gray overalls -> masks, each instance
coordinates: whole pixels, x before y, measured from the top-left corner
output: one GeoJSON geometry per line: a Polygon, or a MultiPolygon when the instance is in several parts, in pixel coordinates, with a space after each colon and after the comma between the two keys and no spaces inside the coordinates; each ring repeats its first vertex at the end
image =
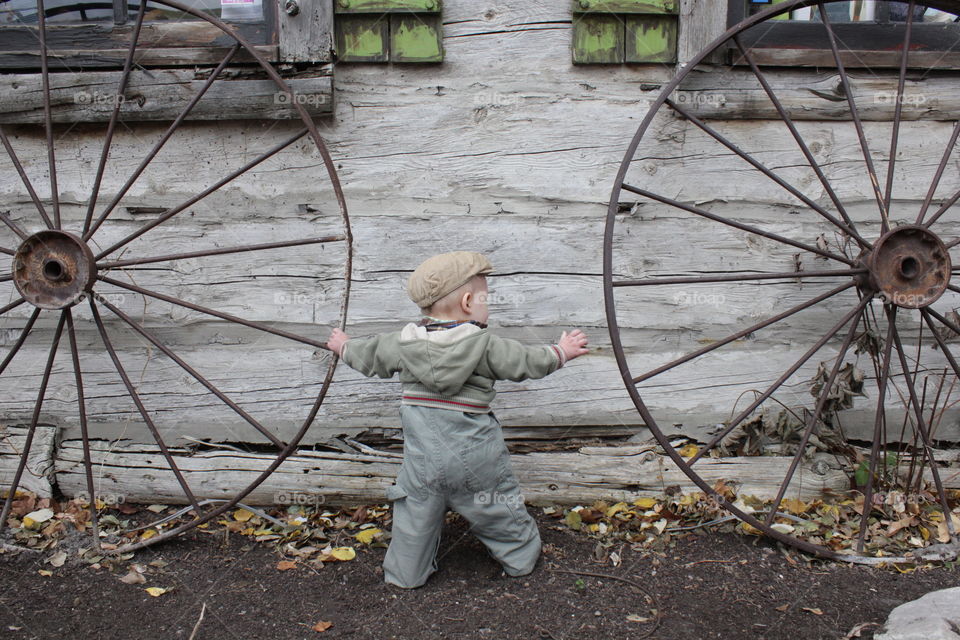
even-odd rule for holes
{"type": "Polygon", "coordinates": [[[385,492],[393,504],[393,534],[384,562],[385,581],[405,588],[419,587],[437,569],[436,556],[445,512],[451,508],[465,517],[476,535],[511,576],[525,575],[533,570],[542,547],[536,523],[527,512],[512,470],[501,428],[490,408],[496,380],[520,380],[543,377],[558,369],[565,361],[561,350],[555,345],[531,346],[496,336],[477,326],[464,324],[448,330],[430,332],[412,323],[400,331],[347,341],[341,356],[345,363],[365,375],[389,378],[398,373],[403,386],[401,416],[404,435],[404,458],[396,483],[385,492]]]}
{"type": "Polygon", "coordinates": [[[393,521],[392,538],[383,564],[386,582],[408,588],[421,586],[437,568],[436,556],[445,512],[450,508],[466,518],[475,534],[509,575],[520,576],[532,572],[540,553],[541,543],[537,525],[525,508],[518,484],[513,475],[500,424],[492,414],[476,414],[421,406],[401,405],[404,439],[404,460],[395,485],[388,488],[387,497],[393,501],[393,521]]]}

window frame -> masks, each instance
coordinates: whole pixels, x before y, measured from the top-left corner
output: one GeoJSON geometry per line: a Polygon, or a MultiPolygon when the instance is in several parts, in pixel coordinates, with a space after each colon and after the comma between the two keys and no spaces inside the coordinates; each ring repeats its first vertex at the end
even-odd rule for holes
{"type": "MultiPolygon", "coordinates": [[[[741,34],[741,40],[759,66],[830,68],[836,66],[826,31],[821,22],[799,22],[783,20],[769,20],[762,24],[762,34],[746,31],[741,34]],[[758,45],[757,41],[761,36],[765,42],[777,44],[758,45]]],[[[847,44],[840,51],[842,64],[848,68],[898,69],[901,64],[901,52],[897,47],[905,41],[906,23],[885,23],[871,21],[851,23],[830,23],[838,40],[847,44]]],[[[907,67],[938,70],[960,70],[960,50],[949,51],[960,43],[960,23],[913,23],[911,35],[911,50],[907,67]]],[[[747,0],[727,0],[726,28],[732,27],[748,17],[747,0]]],[[[735,63],[737,58],[731,50],[726,61],[735,63]]]]}
{"type": "MultiPolygon", "coordinates": [[[[124,120],[172,120],[193,97],[213,67],[221,63],[232,49],[234,41],[215,26],[203,21],[180,22],[155,29],[159,22],[144,23],[138,43],[149,42],[151,37],[176,38],[177,46],[145,50],[145,57],[139,57],[121,101],[124,120]]],[[[57,25],[55,43],[48,46],[50,97],[54,122],[108,122],[135,25],[106,23],[94,25],[82,24],[57,25]],[[84,47],[62,48],[75,35],[84,47]],[[49,53],[55,47],[59,55],[50,57],[49,53]]],[[[250,46],[281,71],[307,111],[315,117],[332,114],[333,0],[263,0],[265,14],[275,16],[261,24],[236,24],[238,36],[276,24],[271,44],[250,46]]],[[[272,81],[243,74],[254,56],[237,54],[207,95],[215,99],[202,100],[187,116],[192,120],[237,119],[289,119],[298,117],[294,105],[276,98],[276,87],[272,81]]],[[[0,44],[0,124],[42,123],[43,95],[37,28],[17,25],[0,29],[0,43],[6,33],[16,32],[20,38],[10,42],[6,52],[0,44]],[[30,37],[36,44],[33,50],[12,50],[13,45],[21,46],[30,37]]],[[[47,23],[47,34],[54,32],[47,23]]]]}

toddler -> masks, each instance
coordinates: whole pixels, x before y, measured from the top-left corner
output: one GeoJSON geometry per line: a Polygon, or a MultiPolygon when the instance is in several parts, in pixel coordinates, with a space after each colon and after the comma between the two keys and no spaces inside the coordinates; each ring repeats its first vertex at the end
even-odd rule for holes
{"type": "Polygon", "coordinates": [[[425,316],[419,324],[409,323],[398,331],[355,340],[335,328],[327,344],[346,364],[366,376],[388,378],[399,373],[403,393],[400,410],[404,439],[403,461],[395,484],[387,489],[387,498],[393,502],[392,538],[383,563],[385,582],[406,588],[420,587],[437,568],[436,557],[444,516],[449,507],[465,517],[478,538],[511,577],[531,573],[541,552],[539,530],[524,506],[499,423],[491,410],[495,381],[505,379],[516,381],[547,376],[570,360],[587,353],[587,337],[579,330],[565,333],[556,345],[530,346],[488,333],[487,285],[485,275],[493,271],[490,262],[480,253],[461,251],[434,256],[421,264],[410,277],[407,292],[425,316]]]}

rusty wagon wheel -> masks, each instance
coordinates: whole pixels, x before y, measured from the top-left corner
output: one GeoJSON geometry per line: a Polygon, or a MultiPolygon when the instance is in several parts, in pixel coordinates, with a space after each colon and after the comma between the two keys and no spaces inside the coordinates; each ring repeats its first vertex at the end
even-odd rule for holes
{"type": "MultiPolygon", "coordinates": [[[[0,528],[5,526],[25,469],[45,400],[49,400],[55,362],[66,341],[72,366],[62,365],[76,401],[93,536],[99,549],[97,468],[91,456],[90,392],[84,385],[84,365],[112,372],[111,384],[121,385],[131,419],[146,427],[159,450],[160,465],[151,473],[172,475],[183,496],[169,501],[193,506],[187,519],[174,522],[149,539],[134,538],[112,552],[129,551],[170,538],[225,513],[261,484],[296,448],[312,424],[331,384],[337,359],[328,355],[306,397],[271,399],[273,407],[289,402],[292,418],[281,428],[257,414],[250,401],[236,401],[221,389],[224,380],[230,381],[232,352],[219,361],[189,363],[169,346],[161,327],[169,310],[211,322],[231,340],[212,341],[217,346],[257,341],[293,352],[300,366],[328,347],[320,340],[281,328],[284,318],[250,319],[182,298],[180,292],[163,293],[163,273],[174,274],[186,261],[195,275],[200,266],[222,268],[218,261],[243,258],[237,280],[257,270],[244,284],[243,297],[268,296],[277,290],[269,285],[285,255],[299,270],[295,277],[330,288],[316,308],[329,309],[330,324],[345,322],[351,274],[352,239],[346,204],[335,167],[316,126],[300,100],[261,53],[223,21],[172,0],[151,0],[150,8],[180,11],[213,25],[226,36],[229,50],[175,120],[151,143],[137,139],[142,160],[115,168],[109,157],[124,124],[121,108],[132,70],[148,46],[139,42],[148,4],[141,1],[122,73],[111,99],[112,112],[97,150],[99,161],[86,177],[89,194],[65,196],[57,184],[58,145],[70,132],[56,129],[51,118],[50,56],[43,0],[37,1],[44,107],[43,134],[36,135],[46,169],[42,187],[17,151],[17,138],[10,128],[0,131],[8,168],[19,175],[24,210],[2,213],[0,252],[7,255],[13,270],[1,277],[0,319],[11,338],[0,360],[0,397],[22,391],[10,374],[15,365],[32,371],[33,393],[23,404],[33,405],[26,441],[0,514],[0,528]],[[118,212],[123,202],[142,203],[158,182],[150,171],[164,147],[185,129],[186,118],[233,60],[246,62],[246,73],[260,75],[297,111],[293,121],[261,127],[262,135],[248,141],[237,159],[209,169],[209,187],[171,207],[152,208],[148,223],[118,212]],[[205,499],[192,487],[171,453],[169,443],[187,432],[188,424],[164,424],[163,406],[151,406],[152,389],[144,389],[120,341],[144,346],[149,357],[158,355],[213,406],[232,417],[228,428],[233,440],[260,453],[263,462],[234,494],[205,499]],[[200,208],[230,188],[271,190],[269,160],[285,150],[311,162],[298,185],[314,194],[330,191],[330,213],[310,210],[310,218],[256,220],[274,241],[258,242],[255,232],[231,227],[230,214],[200,208]],[[22,348],[42,333],[52,337],[33,370],[22,348]],[[179,226],[195,215],[204,220],[202,239],[193,241],[179,226]],[[91,346],[81,357],[78,335],[86,328],[91,346]],[[187,246],[175,251],[157,245],[158,234],[162,242],[187,246]],[[129,298],[137,301],[137,311],[122,308],[129,298]],[[325,179],[315,175],[321,163],[325,179]]],[[[216,290],[216,282],[199,282],[201,295],[216,290]]],[[[188,171],[206,172],[199,162],[188,171]]]]}
{"type": "MultiPolygon", "coordinates": [[[[960,333],[952,261],[960,241],[960,181],[949,163],[960,131],[960,121],[930,149],[933,135],[902,136],[917,1],[907,2],[903,40],[896,49],[884,114],[868,118],[855,88],[858,78],[844,66],[857,54],[847,51],[827,10],[832,1],[786,0],[739,23],[709,45],[664,86],[634,135],[617,174],[607,213],[604,242],[604,295],[612,344],[624,384],[643,421],[679,468],[709,497],[764,535],[822,557],[875,564],[891,531],[874,507],[896,494],[903,501],[924,496],[940,534],[912,541],[917,550],[941,542],[957,543],[950,493],[935,446],[937,426],[955,399],[960,370],[950,339],[960,333]],[[761,41],[775,17],[799,9],[818,11],[821,32],[838,79],[832,101],[845,107],[844,122],[801,122],[777,85],[778,69],[762,68],[745,36],[761,41]],[[718,457],[745,452],[743,438],[747,424],[762,425],[766,416],[785,420],[795,454],[785,453],[763,468],[773,504],[739,503],[705,469],[718,457]],[[800,535],[806,518],[780,511],[786,500],[813,499],[824,483],[816,473],[803,476],[804,456],[821,452],[835,459],[809,465],[848,484],[855,505],[847,542],[800,535]],[[769,114],[766,122],[724,119],[720,93],[747,78],[769,114]],[[714,416],[698,447],[681,453],[671,443],[674,423],[683,420],[680,409],[696,416],[714,416]],[[732,63],[715,66],[708,83],[696,77],[696,67],[724,52],[732,63]],[[862,408],[864,438],[846,437],[854,407],[862,408]],[[903,158],[930,158],[929,166],[903,158]]],[[[954,16],[960,13],[960,1],[932,0],[923,6],[954,16]]],[[[789,453],[786,437],[778,446],[789,453]]]]}

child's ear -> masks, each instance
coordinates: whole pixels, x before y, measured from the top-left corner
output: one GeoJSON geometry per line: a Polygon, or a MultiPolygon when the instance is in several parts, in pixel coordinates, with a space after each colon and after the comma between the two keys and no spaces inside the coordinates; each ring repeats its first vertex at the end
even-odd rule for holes
{"type": "Polygon", "coordinates": [[[460,304],[461,310],[468,315],[471,311],[473,300],[473,293],[469,291],[464,293],[461,299],[460,304]]]}

